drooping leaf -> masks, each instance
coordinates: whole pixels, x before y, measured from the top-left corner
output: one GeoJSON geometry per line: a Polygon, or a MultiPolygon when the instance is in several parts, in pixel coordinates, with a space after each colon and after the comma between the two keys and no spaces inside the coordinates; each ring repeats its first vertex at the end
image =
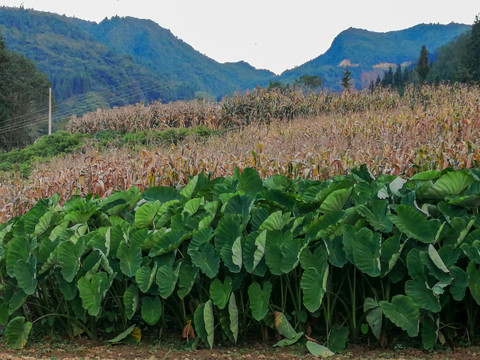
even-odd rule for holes
{"type": "Polygon", "coordinates": [[[21,290],[17,291],[16,291],[10,299],[8,307],[8,311],[9,315],[11,315],[16,311],[24,304],[27,299],[28,295],[26,294],[21,290]]]}
{"type": "Polygon", "coordinates": [[[134,284],[130,284],[130,285],[125,291],[123,296],[123,300],[125,311],[126,318],[130,320],[135,314],[137,310],[139,303],[139,299],[138,288],[134,284]]]}
{"type": "Polygon", "coordinates": [[[402,295],[397,295],[392,298],[391,302],[383,301],[378,302],[384,315],[393,323],[407,332],[410,337],[414,337],[418,335],[419,327],[419,308],[412,298],[402,295]]]}
{"type": "Polygon", "coordinates": [[[34,295],[37,286],[36,271],[36,258],[31,256],[28,262],[24,260],[20,260],[15,264],[14,269],[15,277],[17,280],[19,287],[28,295],[34,295]]]}
{"type": "Polygon", "coordinates": [[[326,347],[316,343],[316,342],[311,341],[307,341],[306,345],[309,352],[313,355],[317,357],[326,358],[333,356],[334,354],[331,350],[326,347]]]}
{"type": "Polygon", "coordinates": [[[334,212],[342,210],[345,205],[350,197],[353,188],[347,188],[345,189],[341,189],[334,191],[328,195],[322,203],[320,207],[320,211],[325,212],[334,212]]]}
{"type": "Polygon", "coordinates": [[[304,272],[301,279],[300,285],[302,289],[303,295],[303,301],[304,305],[310,312],[314,312],[319,309],[322,303],[323,297],[326,291],[326,287],[328,278],[329,271],[329,267],[326,261],[320,269],[316,267],[308,267],[304,272]]]}
{"type": "Polygon", "coordinates": [[[379,305],[377,301],[372,298],[366,298],[363,307],[364,312],[366,315],[366,319],[374,336],[378,339],[379,341],[382,327],[382,310],[379,305]]]}
{"type": "Polygon", "coordinates": [[[149,290],[153,283],[156,275],[157,269],[157,263],[155,263],[152,269],[149,265],[146,265],[142,266],[136,271],[135,276],[135,280],[140,290],[144,293],[145,293],[149,290]]]}
{"type": "Polygon", "coordinates": [[[129,246],[125,243],[122,242],[119,246],[117,252],[117,257],[120,261],[120,268],[122,273],[129,277],[135,276],[136,272],[140,268],[142,260],[142,252],[140,246],[129,246]]]}
{"type": "Polygon", "coordinates": [[[134,330],[136,325],[134,324],[127,329],[114,338],[109,340],[108,341],[108,342],[113,344],[117,344],[121,342],[127,338],[133,331],[134,330]]]}
{"type": "Polygon", "coordinates": [[[480,305],[480,268],[477,268],[476,264],[474,262],[470,262],[467,268],[467,284],[469,289],[472,296],[475,300],[478,305],[480,305]]]}
{"type": "Polygon", "coordinates": [[[425,283],[423,283],[416,281],[410,280],[405,283],[405,293],[411,298],[422,308],[430,311],[436,313],[441,310],[441,306],[438,299],[434,294],[433,291],[427,288],[425,283]]]}
{"type": "Polygon", "coordinates": [[[427,221],[427,219],[416,210],[406,205],[399,205],[396,209],[397,215],[391,215],[390,218],[392,222],[396,225],[398,229],[409,237],[424,243],[433,243],[439,227],[439,223],[434,220],[427,221]]]}
{"type": "Polygon", "coordinates": [[[191,257],[193,264],[199,268],[206,276],[212,279],[216,276],[219,270],[220,258],[217,254],[213,245],[209,243],[203,243],[197,251],[188,252],[191,257]]]}
{"type": "Polygon", "coordinates": [[[167,299],[173,292],[175,288],[178,279],[179,273],[179,268],[174,270],[171,266],[167,264],[159,267],[157,271],[156,278],[156,282],[159,289],[160,295],[163,299],[167,299]]]}
{"type": "Polygon", "coordinates": [[[431,315],[423,317],[422,326],[422,343],[425,350],[429,350],[433,349],[437,341],[438,336],[439,326],[438,319],[436,322],[431,315]]]}
{"type": "Polygon", "coordinates": [[[210,293],[210,297],[214,305],[216,305],[220,309],[224,309],[228,302],[230,298],[230,294],[232,290],[232,281],[230,277],[226,277],[224,283],[223,283],[217,278],[211,283],[209,293],[210,293]]]}
{"type": "Polygon", "coordinates": [[[380,252],[381,248],[381,237],[379,233],[375,233],[367,228],[363,228],[357,231],[351,226],[345,226],[343,230],[343,239],[344,249],[347,255],[351,253],[351,257],[350,261],[360,270],[370,276],[375,277],[379,276],[381,272],[380,252]]]}
{"type": "Polygon", "coordinates": [[[207,332],[205,326],[204,313],[205,307],[205,303],[203,303],[198,306],[197,307],[194,314],[194,324],[195,330],[197,334],[204,343],[207,344],[207,332]]]}
{"type": "Polygon", "coordinates": [[[253,316],[255,320],[260,321],[265,317],[268,311],[268,305],[270,300],[270,296],[272,289],[272,284],[268,281],[264,282],[263,290],[259,283],[255,282],[250,285],[248,289],[248,293],[250,301],[250,308],[253,316]]]}
{"type": "Polygon", "coordinates": [[[234,340],[235,344],[237,342],[238,338],[239,327],[238,320],[238,310],[235,297],[235,294],[232,292],[230,296],[228,307],[229,318],[230,326],[230,330],[232,333],[234,340]]]}
{"type": "Polygon", "coordinates": [[[294,334],[296,335],[292,338],[284,338],[272,346],[274,347],[283,347],[290,346],[298,342],[304,335],[304,333],[303,332],[299,332],[294,334]]]}
{"type": "Polygon", "coordinates": [[[297,333],[291,325],[283,313],[276,311],[273,312],[274,316],[274,324],[277,331],[284,337],[288,339],[290,339],[294,338],[297,334],[297,333]]]}
{"type": "Polygon", "coordinates": [[[328,346],[331,351],[337,353],[344,351],[346,347],[349,335],[349,331],[348,327],[340,326],[336,324],[332,327],[328,339],[328,346]]]}
{"type": "Polygon", "coordinates": [[[109,288],[113,280],[113,275],[109,278],[106,273],[102,272],[98,272],[93,275],[90,280],[85,277],[81,277],[78,281],[77,285],[82,302],[83,306],[88,312],[91,316],[96,316],[100,313],[101,303],[102,300],[109,288]]]}
{"type": "Polygon", "coordinates": [[[138,208],[138,209],[135,213],[135,226],[140,229],[143,228],[147,228],[153,226],[153,221],[157,213],[160,208],[161,204],[160,202],[156,202],[152,203],[148,202],[138,208]]]}
{"type": "Polygon", "coordinates": [[[153,297],[143,297],[142,300],[141,314],[144,321],[151,326],[155,325],[161,317],[162,313],[162,302],[160,298],[156,297],[152,298],[153,297]]]}
{"type": "Polygon", "coordinates": [[[214,327],[215,329],[214,318],[212,301],[210,298],[205,304],[203,314],[207,341],[211,349],[213,348],[214,340],[214,327]]]}
{"type": "Polygon", "coordinates": [[[464,299],[467,287],[467,282],[468,276],[466,272],[462,269],[456,266],[451,266],[451,272],[453,276],[453,280],[451,285],[449,289],[452,296],[456,301],[461,301],[464,299]]]}
{"type": "Polygon", "coordinates": [[[57,258],[61,268],[61,272],[64,278],[67,282],[71,282],[77,273],[79,269],[79,260],[84,250],[84,246],[82,241],[78,241],[75,243],[69,240],[60,243],[57,249],[57,258]]]}
{"type": "Polygon", "coordinates": [[[198,274],[198,268],[192,266],[185,262],[181,264],[179,273],[178,286],[177,294],[180,299],[184,299],[190,292],[194,284],[198,274]]]}
{"type": "Polygon", "coordinates": [[[7,345],[11,348],[16,349],[23,349],[27,342],[28,336],[31,330],[32,326],[32,322],[26,322],[24,316],[20,316],[10,320],[5,330],[5,336],[7,341],[7,345]]]}

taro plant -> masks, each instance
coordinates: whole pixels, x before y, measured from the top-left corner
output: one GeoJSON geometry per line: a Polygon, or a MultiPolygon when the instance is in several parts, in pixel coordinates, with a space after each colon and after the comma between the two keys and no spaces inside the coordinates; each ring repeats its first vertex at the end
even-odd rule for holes
{"type": "Polygon", "coordinates": [[[5,325],[8,346],[22,349],[29,336],[61,330],[72,337],[83,334],[91,338],[112,338],[111,342],[140,340],[142,329],[159,326],[183,333],[190,343],[201,341],[211,348],[217,343],[244,341],[254,332],[268,342],[276,338],[276,346],[286,346],[303,341],[314,355],[341,352],[347,344],[370,336],[384,346],[400,334],[420,339],[425,349],[432,349],[437,342],[452,341],[459,328],[471,342],[478,330],[480,294],[480,221],[478,215],[480,200],[480,172],[476,170],[451,170],[422,172],[407,180],[387,174],[374,179],[364,166],[345,176],[338,176],[325,181],[293,180],[278,175],[262,180],[255,169],[235,170],[234,176],[210,179],[203,174],[196,175],[181,190],[170,187],[152,187],[141,193],[137,188],[115,193],[105,199],[73,197],[61,207],[58,196],[40,201],[29,212],[0,226],[0,272],[2,279],[0,322],[5,325]]]}

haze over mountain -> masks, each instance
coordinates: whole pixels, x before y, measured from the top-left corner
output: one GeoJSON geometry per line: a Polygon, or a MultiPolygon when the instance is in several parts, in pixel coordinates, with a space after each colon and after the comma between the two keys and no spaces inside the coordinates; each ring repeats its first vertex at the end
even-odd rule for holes
{"type": "Polygon", "coordinates": [[[470,28],[470,26],[457,24],[441,25],[419,25],[405,30],[383,33],[351,28],[339,34],[326,53],[294,69],[289,70],[278,76],[267,70],[258,70],[244,62],[221,64],[200,53],[165,29],[152,21],[126,17],[115,17],[96,23],[40,11],[0,7],[0,32],[10,50],[14,50],[34,60],[37,66],[53,83],[54,94],[59,107],[58,116],[75,112],[79,114],[103,106],[117,106],[141,101],[191,99],[197,97],[220,98],[233,92],[268,85],[270,80],[292,81],[303,75],[317,75],[322,78],[324,87],[339,91],[343,70],[350,69],[356,87],[381,73],[390,65],[415,63],[422,45],[426,45],[434,57],[439,48],[470,28]]]}

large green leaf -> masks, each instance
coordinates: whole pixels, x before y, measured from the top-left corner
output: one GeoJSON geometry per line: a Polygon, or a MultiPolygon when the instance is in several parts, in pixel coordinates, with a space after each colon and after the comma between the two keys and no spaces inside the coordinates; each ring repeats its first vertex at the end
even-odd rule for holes
{"type": "Polygon", "coordinates": [[[468,276],[466,272],[462,269],[456,266],[451,266],[451,272],[453,276],[453,280],[451,285],[449,289],[452,296],[456,301],[461,301],[464,299],[467,287],[468,276]]]}
{"type": "Polygon", "coordinates": [[[322,303],[323,297],[326,292],[326,288],[328,277],[329,271],[329,267],[327,261],[320,268],[314,267],[308,267],[304,272],[301,279],[300,285],[302,289],[303,293],[303,304],[310,312],[314,312],[319,309],[322,303]]]}
{"type": "Polygon", "coordinates": [[[137,310],[139,303],[139,299],[138,288],[134,284],[130,284],[130,285],[125,291],[123,297],[123,301],[125,310],[125,314],[129,320],[134,316],[137,310]]]}
{"type": "Polygon", "coordinates": [[[195,310],[194,317],[194,324],[195,330],[197,334],[204,343],[207,344],[207,332],[205,326],[204,313],[205,307],[205,303],[201,303],[195,310]]]}
{"type": "MultiPolygon", "coordinates": [[[[220,220],[215,233],[215,249],[220,255],[225,265],[229,270],[230,272],[237,273],[239,272],[241,268],[238,264],[238,254],[236,254],[237,263],[233,262],[234,257],[233,250],[234,244],[241,235],[239,218],[231,215],[225,215],[220,220]]],[[[238,245],[236,250],[238,253],[238,245]]]]}
{"type": "Polygon", "coordinates": [[[15,292],[12,296],[9,301],[8,307],[8,311],[9,315],[11,315],[16,311],[24,304],[27,299],[28,295],[26,294],[21,290],[15,292]]]}
{"type": "Polygon", "coordinates": [[[149,202],[153,202],[158,201],[162,204],[174,200],[178,200],[180,201],[184,198],[180,194],[178,190],[168,186],[160,186],[156,187],[151,187],[147,189],[143,192],[142,197],[149,202]]]}
{"type": "Polygon", "coordinates": [[[287,319],[283,313],[276,311],[274,311],[274,322],[276,330],[284,337],[288,339],[290,339],[294,338],[297,334],[297,333],[287,319]]]}
{"type": "Polygon", "coordinates": [[[381,309],[377,301],[372,298],[366,298],[363,306],[363,310],[366,315],[366,319],[374,336],[378,339],[379,341],[382,327],[382,318],[383,314],[381,309]]]}
{"type": "Polygon", "coordinates": [[[350,197],[353,188],[347,188],[345,189],[341,189],[334,191],[328,195],[322,203],[320,207],[320,211],[325,212],[334,212],[342,210],[345,205],[350,197]]]}
{"type": "Polygon", "coordinates": [[[138,228],[147,228],[153,226],[153,221],[157,213],[160,208],[161,204],[158,200],[153,203],[148,202],[139,207],[135,214],[135,226],[138,228]]]}
{"type": "Polygon", "coordinates": [[[270,300],[270,296],[272,289],[272,284],[268,281],[264,282],[263,290],[259,283],[255,282],[250,285],[248,289],[248,293],[250,301],[250,308],[252,312],[252,315],[255,320],[260,321],[265,317],[268,311],[268,305],[270,300]]]}
{"type": "Polygon", "coordinates": [[[412,298],[402,295],[397,295],[393,297],[391,302],[384,301],[380,301],[379,304],[384,315],[396,325],[406,331],[410,337],[414,337],[418,335],[419,327],[419,308],[412,298]]]}
{"type": "Polygon", "coordinates": [[[210,284],[210,288],[209,293],[210,293],[210,297],[214,305],[215,305],[220,309],[224,309],[228,302],[230,298],[230,294],[232,290],[232,280],[230,277],[226,277],[224,283],[223,283],[217,278],[210,284]]]}
{"type": "Polygon", "coordinates": [[[205,304],[204,310],[203,313],[205,328],[207,336],[206,336],[208,344],[209,344],[211,350],[213,348],[214,340],[214,327],[215,329],[213,310],[212,300],[208,300],[205,304]]]}
{"type": "Polygon", "coordinates": [[[193,264],[199,268],[206,276],[210,278],[214,278],[217,274],[219,270],[220,258],[217,254],[213,245],[209,243],[203,243],[198,250],[189,252],[189,254],[191,257],[193,264]]]}
{"type": "Polygon", "coordinates": [[[140,268],[142,260],[142,252],[140,246],[129,246],[123,242],[119,246],[117,252],[117,257],[120,261],[120,268],[122,273],[129,277],[135,276],[136,272],[140,268]]]}
{"type": "Polygon", "coordinates": [[[381,237],[379,233],[375,233],[367,228],[363,228],[357,231],[352,226],[346,225],[343,230],[343,239],[344,249],[346,253],[351,255],[354,265],[360,270],[370,276],[375,277],[380,276],[381,272],[380,252],[381,248],[381,237]]]}
{"type": "Polygon", "coordinates": [[[252,168],[246,168],[240,176],[239,181],[237,188],[239,191],[243,191],[244,193],[253,197],[259,192],[264,189],[262,180],[260,178],[256,170],[252,168]]]}
{"type": "Polygon", "coordinates": [[[55,274],[55,278],[57,282],[58,286],[59,289],[65,299],[65,300],[70,301],[76,298],[77,292],[77,288],[75,283],[74,282],[70,283],[65,280],[62,275],[60,271],[56,271],[55,274]]]}
{"type": "Polygon", "coordinates": [[[15,277],[15,273],[14,268],[16,263],[22,260],[27,262],[29,257],[29,248],[30,244],[26,236],[20,237],[15,237],[7,243],[6,262],[7,272],[10,277],[15,277]]]}
{"type": "Polygon", "coordinates": [[[179,273],[179,267],[174,270],[171,265],[165,264],[167,265],[160,266],[157,271],[156,278],[156,282],[158,286],[160,295],[163,299],[167,299],[173,292],[175,288],[178,279],[179,273]]]}
{"type": "Polygon", "coordinates": [[[397,215],[391,215],[390,218],[392,222],[396,225],[398,229],[409,237],[424,243],[434,243],[436,235],[439,228],[439,222],[432,220],[428,221],[425,217],[416,210],[406,205],[398,205],[396,209],[397,215]]]}
{"type": "Polygon", "coordinates": [[[349,331],[348,327],[336,325],[332,326],[328,339],[328,345],[330,350],[337,353],[344,351],[346,347],[348,341],[349,331]]]}
{"type": "Polygon", "coordinates": [[[477,268],[476,264],[474,262],[470,262],[467,268],[467,284],[469,289],[472,296],[475,300],[478,305],[480,305],[480,268],[477,268]]]}
{"type": "Polygon", "coordinates": [[[194,267],[184,261],[181,265],[179,273],[178,286],[177,294],[180,299],[184,299],[190,292],[194,284],[198,274],[198,268],[194,267]]]}
{"type": "Polygon", "coordinates": [[[430,314],[423,318],[422,323],[422,343],[425,350],[429,350],[433,349],[437,341],[439,328],[439,320],[435,321],[430,314]]]}
{"type": "Polygon", "coordinates": [[[238,320],[238,310],[234,293],[232,292],[229,299],[228,308],[230,326],[230,330],[232,333],[234,340],[235,344],[237,342],[238,338],[239,327],[238,320]]]}
{"type": "Polygon", "coordinates": [[[91,316],[97,316],[100,312],[101,306],[101,302],[106,293],[110,287],[113,280],[113,275],[109,278],[106,273],[102,272],[98,272],[93,275],[90,280],[85,277],[81,277],[78,281],[77,285],[82,302],[83,306],[88,312],[91,316]]]}
{"type": "Polygon", "coordinates": [[[416,281],[410,280],[405,283],[405,293],[411,298],[422,308],[430,311],[436,313],[441,310],[441,306],[438,299],[435,295],[432,290],[427,288],[426,284],[416,281]]]}
{"type": "Polygon", "coordinates": [[[149,290],[153,283],[156,275],[157,269],[157,263],[155,263],[152,269],[149,265],[146,265],[142,266],[136,271],[135,276],[135,280],[140,290],[144,293],[145,293],[149,290]]]}
{"type": "Polygon", "coordinates": [[[223,211],[224,214],[241,215],[244,221],[248,221],[253,203],[253,198],[249,196],[245,195],[240,195],[238,194],[229,199],[223,211]]]}
{"type": "Polygon", "coordinates": [[[79,269],[79,260],[82,255],[84,250],[84,246],[83,241],[78,241],[75,243],[70,240],[60,243],[57,249],[57,258],[61,268],[62,275],[67,282],[71,282],[77,273],[79,269]]]}
{"type": "Polygon", "coordinates": [[[191,236],[191,233],[186,233],[184,229],[181,230],[177,229],[158,235],[155,240],[154,244],[149,252],[149,256],[152,257],[162,255],[173,251],[177,249],[185,240],[191,236]]]}
{"type": "Polygon", "coordinates": [[[419,189],[418,193],[421,197],[425,198],[436,199],[442,199],[449,195],[457,195],[464,191],[464,190],[475,181],[471,173],[467,171],[451,171],[441,176],[432,186],[430,186],[419,189]]]}
{"type": "Polygon", "coordinates": [[[152,298],[153,297],[143,297],[142,300],[141,314],[144,321],[148,324],[152,326],[158,322],[161,317],[162,313],[162,302],[160,298],[156,297],[152,298]]]}
{"type": "Polygon", "coordinates": [[[293,220],[290,213],[285,213],[284,215],[281,211],[277,211],[268,216],[268,217],[262,224],[259,229],[260,231],[265,230],[273,231],[277,230],[282,231],[285,226],[293,220]]]}
{"type": "Polygon", "coordinates": [[[33,324],[29,322],[25,322],[25,319],[22,315],[11,320],[8,324],[5,330],[5,335],[7,342],[8,346],[14,349],[21,349],[25,346],[30,332],[33,324]]]}
{"type": "Polygon", "coordinates": [[[33,295],[35,292],[37,284],[36,273],[36,258],[31,256],[28,262],[22,259],[17,262],[14,267],[15,279],[16,277],[19,287],[28,295],[33,295]]]}
{"type": "Polygon", "coordinates": [[[390,233],[392,230],[392,223],[388,216],[387,205],[388,207],[388,202],[385,200],[372,200],[366,205],[362,205],[357,207],[356,209],[359,214],[366,218],[369,223],[376,230],[385,233],[390,233]]]}

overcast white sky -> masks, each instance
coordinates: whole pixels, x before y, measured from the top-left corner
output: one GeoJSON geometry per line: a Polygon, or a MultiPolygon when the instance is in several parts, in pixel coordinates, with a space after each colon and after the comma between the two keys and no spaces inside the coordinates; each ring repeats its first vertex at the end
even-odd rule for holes
{"type": "Polygon", "coordinates": [[[472,24],[476,14],[480,13],[480,0],[402,0],[398,1],[386,0],[296,0],[292,1],[278,0],[68,0],[0,0],[0,5],[30,8],[63,14],[97,22],[115,15],[151,19],[191,45],[197,50],[220,62],[245,60],[257,68],[265,68],[278,73],[306,62],[325,52],[337,34],[351,26],[381,32],[403,29],[421,23],[445,23],[455,22],[472,24]]]}

